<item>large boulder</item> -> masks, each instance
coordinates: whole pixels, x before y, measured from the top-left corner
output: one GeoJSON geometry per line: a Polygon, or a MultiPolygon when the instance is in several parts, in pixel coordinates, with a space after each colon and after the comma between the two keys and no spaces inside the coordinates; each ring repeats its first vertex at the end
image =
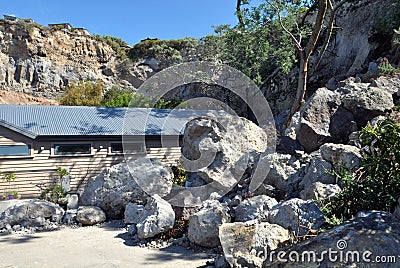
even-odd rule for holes
{"type": "Polygon", "coordinates": [[[147,190],[152,190],[152,194],[157,193],[161,196],[168,194],[171,189],[173,176],[170,168],[162,164],[159,160],[151,159],[137,159],[139,160],[129,162],[129,164],[122,163],[108,168],[101,174],[88,180],[80,199],[81,205],[90,206],[98,206],[105,212],[108,218],[123,218],[125,207],[129,202],[138,203],[146,203],[150,196],[144,192],[142,186],[147,179],[147,186],[154,186],[154,188],[147,190]]]}
{"type": "Polygon", "coordinates": [[[143,239],[150,238],[155,236],[166,232],[173,228],[175,221],[175,215],[174,211],[172,207],[168,202],[164,200],[156,196],[153,198],[144,206],[144,210],[142,210],[143,215],[139,213],[139,218],[137,224],[136,223],[138,238],[143,239]]]}
{"type": "Polygon", "coordinates": [[[198,208],[197,212],[189,217],[188,237],[190,241],[198,245],[211,248],[216,247],[220,245],[219,234],[219,226],[225,223],[230,223],[229,209],[227,205],[223,204],[216,200],[209,200],[202,203],[202,207],[198,208]]]}
{"type": "Polygon", "coordinates": [[[65,211],[58,205],[47,201],[34,199],[33,200],[29,200],[18,202],[13,206],[9,207],[4,211],[0,215],[0,229],[2,229],[9,225],[11,226],[18,225],[22,227],[40,227],[45,226],[47,221],[58,223],[60,223],[63,217],[65,211]]]}
{"type": "Polygon", "coordinates": [[[314,202],[310,201],[306,201],[299,199],[296,198],[280,203],[272,208],[269,213],[268,218],[268,222],[279,225],[294,232],[298,236],[303,236],[308,234],[312,230],[319,230],[321,226],[325,223],[324,216],[314,202]]]}
{"type": "Polygon", "coordinates": [[[182,153],[185,158],[189,160],[183,162],[184,167],[188,170],[196,172],[195,175],[201,177],[206,183],[214,183],[216,189],[224,191],[231,189],[254,165],[258,158],[254,157],[254,153],[260,153],[266,151],[268,137],[265,131],[250,121],[246,119],[226,114],[223,115],[202,117],[194,119],[187,124],[184,133],[182,149],[182,153]]]}
{"type": "Polygon", "coordinates": [[[258,219],[262,219],[266,218],[270,209],[278,203],[275,199],[265,195],[259,195],[261,196],[256,196],[245,200],[236,207],[235,214],[235,220],[239,222],[245,222],[251,220],[258,219]]]}
{"type": "Polygon", "coordinates": [[[362,159],[361,152],[360,154],[360,149],[354,146],[349,145],[337,144],[328,143],[323,145],[320,149],[321,155],[324,160],[329,161],[333,165],[336,170],[341,170],[339,169],[344,168],[350,171],[354,170],[361,165],[362,159]]]}
{"type": "Polygon", "coordinates": [[[98,207],[92,206],[82,206],[78,208],[76,217],[76,221],[77,221],[85,225],[93,225],[97,224],[102,223],[106,220],[106,215],[102,209],[98,207]]]}
{"type": "MultiPolygon", "coordinates": [[[[259,223],[253,221],[244,223],[240,222],[222,224],[219,228],[219,237],[221,242],[225,257],[229,264],[233,267],[240,267],[237,261],[239,255],[244,255],[253,254],[255,257],[260,252],[264,253],[266,251],[273,251],[279,247],[283,243],[288,241],[291,237],[289,231],[278,225],[265,222],[259,223]]],[[[262,263],[261,257],[258,263],[262,263]]]]}
{"type": "Polygon", "coordinates": [[[341,104],[341,98],[340,94],[329,90],[325,88],[319,88],[307,102],[302,110],[300,114],[300,122],[296,134],[298,140],[307,152],[311,152],[316,150],[323,144],[327,142],[333,142],[338,143],[346,141],[351,133],[357,130],[357,126],[351,113],[343,109],[339,109],[341,104]]]}
{"type": "Polygon", "coordinates": [[[400,223],[398,219],[386,212],[368,212],[366,213],[361,213],[353,220],[345,222],[331,230],[312,238],[286,248],[281,249],[282,253],[276,253],[281,256],[281,261],[277,261],[276,254],[272,257],[272,262],[268,255],[262,267],[310,267],[310,263],[317,267],[353,267],[357,266],[380,267],[394,267],[400,253],[400,223]],[[383,260],[382,256],[387,262],[378,265],[375,261],[383,260]],[[290,253],[295,261],[295,263],[288,258],[290,253]],[[394,256],[394,260],[388,261],[388,256],[394,256]],[[302,260],[302,253],[308,253],[302,260]],[[298,255],[292,254],[297,251],[298,255]],[[342,261],[339,256],[343,256],[342,261]],[[319,258],[316,261],[315,257],[319,258]]]}

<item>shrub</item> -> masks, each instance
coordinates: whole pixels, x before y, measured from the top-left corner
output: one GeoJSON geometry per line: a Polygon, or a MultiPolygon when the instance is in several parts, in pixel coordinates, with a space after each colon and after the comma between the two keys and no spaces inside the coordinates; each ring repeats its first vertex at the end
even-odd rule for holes
{"type": "Polygon", "coordinates": [[[129,46],[126,42],[119,38],[111,36],[104,36],[96,34],[93,37],[100,41],[104,42],[107,44],[112,47],[112,48],[116,53],[119,58],[123,60],[123,59],[127,59],[127,52],[129,48],[129,46]]]}
{"type": "Polygon", "coordinates": [[[101,104],[102,106],[111,107],[128,107],[132,99],[133,94],[131,90],[118,87],[113,87],[105,93],[102,102],[101,100],[101,104]]]}
{"type": "Polygon", "coordinates": [[[364,149],[363,155],[364,159],[360,170],[354,174],[350,174],[347,170],[340,170],[335,173],[343,190],[341,193],[334,197],[322,201],[323,211],[331,223],[338,219],[345,220],[350,218],[360,211],[373,210],[381,210],[393,212],[400,194],[400,126],[398,121],[395,116],[385,118],[374,127],[369,125],[362,129],[360,137],[360,141],[364,149]]]}
{"type": "Polygon", "coordinates": [[[173,185],[180,186],[184,186],[186,181],[188,177],[188,175],[187,171],[181,168],[176,166],[172,166],[171,168],[173,172],[174,176],[173,181],[173,185]]]}
{"type": "Polygon", "coordinates": [[[105,87],[103,82],[99,80],[94,83],[89,81],[80,81],[76,83],[72,82],[70,86],[66,90],[61,98],[59,98],[60,105],[75,106],[99,106],[102,99],[103,92],[105,87]]]}

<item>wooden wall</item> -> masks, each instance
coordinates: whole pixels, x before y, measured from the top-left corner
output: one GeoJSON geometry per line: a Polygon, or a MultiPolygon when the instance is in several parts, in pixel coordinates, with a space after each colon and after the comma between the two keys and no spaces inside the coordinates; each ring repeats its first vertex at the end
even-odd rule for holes
{"type": "MultiPolygon", "coordinates": [[[[83,143],[92,143],[92,155],[56,156],[52,153],[53,144],[68,143],[66,142],[39,142],[12,131],[0,126],[0,145],[21,144],[27,144],[31,145],[32,155],[25,157],[4,157],[0,156],[0,172],[15,172],[17,177],[16,181],[11,183],[11,187],[5,182],[0,181],[0,198],[9,187],[12,190],[16,190],[25,198],[38,197],[41,191],[39,185],[47,185],[57,177],[55,172],[58,166],[69,169],[71,178],[71,191],[77,191],[79,187],[83,187],[88,178],[95,176],[100,173],[105,169],[113,165],[124,161],[124,155],[120,154],[110,154],[109,147],[111,142],[107,141],[80,142],[83,143]]],[[[147,153],[138,154],[137,157],[159,158],[162,162],[172,165],[177,162],[181,156],[180,147],[161,148],[155,143],[147,142],[147,153]]],[[[74,141],[73,144],[81,143],[74,141]]]]}

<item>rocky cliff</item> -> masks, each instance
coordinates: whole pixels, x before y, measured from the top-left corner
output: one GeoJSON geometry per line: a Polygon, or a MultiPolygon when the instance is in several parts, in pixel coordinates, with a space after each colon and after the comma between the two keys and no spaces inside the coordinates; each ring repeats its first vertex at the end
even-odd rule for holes
{"type": "Polygon", "coordinates": [[[119,61],[113,49],[105,43],[98,40],[91,36],[55,29],[34,24],[30,24],[0,20],[0,89],[4,89],[23,92],[42,97],[53,98],[73,80],[88,80],[93,81],[101,79],[108,85],[119,83],[118,78],[113,74],[119,61]]]}

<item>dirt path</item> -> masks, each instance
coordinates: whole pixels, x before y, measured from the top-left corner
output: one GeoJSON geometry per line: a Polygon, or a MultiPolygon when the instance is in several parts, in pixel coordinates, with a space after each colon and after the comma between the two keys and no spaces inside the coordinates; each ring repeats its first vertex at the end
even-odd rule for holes
{"type": "Polygon", "coordinates": [[[125,230],[107,225],[99,227],[89,227],[73,229],[71,228],[64,228],[58,231],[37,233],[30,235],[0,235],[0,267],[105,267],[151,267],[160,268],[199,267],[205,265],[208,258],[207,254],[193,252],[180,247],[172,246],[158,250],[151,250],[129,245],[129,241],[125,230]]]}

